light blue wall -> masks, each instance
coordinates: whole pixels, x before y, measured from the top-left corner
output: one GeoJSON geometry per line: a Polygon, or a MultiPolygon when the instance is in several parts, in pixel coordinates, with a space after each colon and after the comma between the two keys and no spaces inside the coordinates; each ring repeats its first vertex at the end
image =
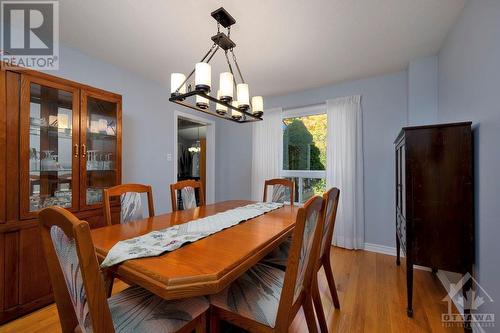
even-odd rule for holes
{"type": "Polygon", "coordinates": [[[288,108],[320,103],[332,98],[359,94],[362,95],[363,126],[364,164],[365,226],[365,242],[394,247],[395,243],[394,210],[394,153],[393,142],[399,131],[407,123],[407,72],[403,71],[393,74],[376,77],[299,92],[283,96],[265,98],[266,108],[279,107],[288,108]]]}
{"type": "Polygon", "coordinates": [[[414,126],[419,125],[432,124],[437,122],[438,116],[438,60],[437,56],[429,56],[416,59],[410,62],[408,70],[408,125],[414,126]]]}
{"type": "MultiPolygon", "coordinates": [[[[179,107],[168,101],[170,88],[89,56],[77,50],[62,46],[60,53],[60,69],[48,73],[121,94],[123,99],[123,182],[134,182],[152,184],[157,214],[170,210],[169,184],[175,182],[173,161],[167,161],[167,153],[174,153],[174,110],[191,113],[188,109],[179,107]]],[[[246,127],[228,121],[218,120],[214,117],[206,116],[213,120],[216,119],[216,160],[215,199],[239,198],[250,199],[249,177],[251,164],[251,154],[244,154],[241,150],[251,141],[251,131],[246,127]],[[228,169],[227,165],[231,165],[231,172],[229,180],[223,172],[228,169]]]]}
{"type": "MultiPolygon", "coordinates": [[[[500,263],[499,259],[500,243],[500,115],[500,0],[469,0],[460,18],[448,37],[446,42],[439,55],[439,120],[443,122],[470,120],[474,122],[475,157],[476,237],[476,270],[481,284],[496,302],[479,307],[481,312],[494,311],[497,316],[497,327],[500,314],[500,263]]],[[[488,331],[498,331],[498,327],[488,331]]]]}
{"type": "Polygon", "coordinates": [[[219,201],[237,199],[251,199],[251,177],[252,155],[252,124],[231,124],[218,127],[216,162],[216,186],[218,190],[216,194],[216,200],[219,201]]]}

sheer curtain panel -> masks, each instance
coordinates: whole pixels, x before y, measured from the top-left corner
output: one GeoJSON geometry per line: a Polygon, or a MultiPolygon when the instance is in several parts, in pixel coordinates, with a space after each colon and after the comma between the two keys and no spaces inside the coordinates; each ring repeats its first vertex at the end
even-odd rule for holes
{"type": "Polygon", "coordinates": [[[364,247],[364,204],[363,181],[363,156],[361,95],[327,100],[328,129],[327,136],[327,188],[336,187],[340,188],[340,197],[334,234],[333,245],[349,249],[360,249],[364,247]]]}
{"type": "Polygon", "coordinates": [[[281,159],[282,139],[282,122],[281,120],[282,108],[276,108],[274,109],[266,110],[263,121],[259,121],[252,124],[253,128],[252,167],[252,200],[262,201],[265,180],[279,177],[281,168],[280,163],[281,159]]]}

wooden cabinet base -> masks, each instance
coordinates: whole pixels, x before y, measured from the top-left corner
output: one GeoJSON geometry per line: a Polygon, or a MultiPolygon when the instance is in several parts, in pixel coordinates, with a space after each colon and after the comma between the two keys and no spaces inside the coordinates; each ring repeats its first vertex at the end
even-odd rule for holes
{"type": "Polygon", "coordinates": [[[0,312],[0,326],[10,321],[32,312],[41,308],[54,302],[53,295],[49,294],[35,300],[29,303],[18,305],[9,309],[3,310],[5,311],[0,312]]]}

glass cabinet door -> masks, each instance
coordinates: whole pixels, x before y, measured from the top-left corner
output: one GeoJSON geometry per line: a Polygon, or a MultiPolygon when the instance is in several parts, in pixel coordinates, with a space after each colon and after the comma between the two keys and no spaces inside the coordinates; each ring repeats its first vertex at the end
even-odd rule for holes
{"type": "Polygon", "coordinates": [[[21,89],[21,116],[20,120],[21,134],[20,176],[21,180],[21,218],[28,218],[35,217],[37,211],[46,207],[55,205],[74,210],[78,205],[78,169],[79,96],[78,89],[28,76],[22,76],[21,89]]]}
{"type": "Polygon", "coordinates": [[[121,101],[119,97],[91,92],[85,91],[82,94],[81,143],[82,141],[81,160],[83,173],[81,183],[81,208],[94,208],[102,203],[103,197],[103,189],[119,184],[121,177],[121,135],[121,130],[120,126],[121,120],[121,101]]]}

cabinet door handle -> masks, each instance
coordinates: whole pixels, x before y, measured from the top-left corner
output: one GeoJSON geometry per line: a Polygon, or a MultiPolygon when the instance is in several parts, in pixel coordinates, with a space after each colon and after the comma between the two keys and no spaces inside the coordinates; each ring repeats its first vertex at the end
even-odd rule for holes
{"type": "Polygon", "coordinates": [[[77,158],[78,158],[79,154],[79,146],[80,145],[76,144],[74,146],[74,157],[77,158]]]}
{"type": "Polygon", "coordinates": [[[85,144],[82,144],[82,157],[85,158],[87,153],[87,149],[85,144]]]}

